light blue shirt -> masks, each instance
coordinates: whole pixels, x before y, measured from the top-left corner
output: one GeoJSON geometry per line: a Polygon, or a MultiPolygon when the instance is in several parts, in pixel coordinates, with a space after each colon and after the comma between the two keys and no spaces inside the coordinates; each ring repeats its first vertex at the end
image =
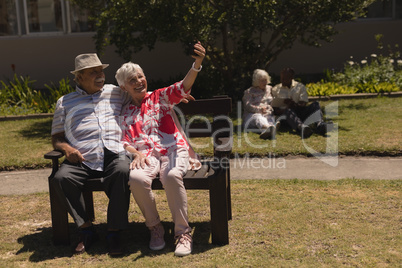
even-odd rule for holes
{"type": "Polygon", "coordinates": [[[77,86],[76,91],[68,94],[60,98],[57,102],[52,125],[52,135],[63,132],[68,143],[73,147],[80,151],[85,159],[84,164],[94,170],[103,171],[104,155],[104,147],[115,153],[125,153],[121,142],[122,136],[121,123],[123,119],[121,115],[124,107],[131,101],[130,96],[120,88],[110,84],[107,84],[99,91],[93,94],[88,94],[77,86]]]}

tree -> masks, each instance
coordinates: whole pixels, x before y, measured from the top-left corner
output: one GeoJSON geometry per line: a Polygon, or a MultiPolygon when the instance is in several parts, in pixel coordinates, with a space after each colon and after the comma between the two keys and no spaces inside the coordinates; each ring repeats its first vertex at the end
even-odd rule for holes
{"type": "Polygon", "coordinates": [[[95,37],[97,50],[101,52],[106,45],[112,44],[117,47],[117,53],[126,60],[132,59],[133,54],[145,48],[153,49],[157,41],[166,42],[180,41],[185,51],[189,40],[199,39],[208,51],[206,63],[209,67],[203,69],[204,81],[204,88],[212,88],[214,93],[225,93],[237,99],[243,90],[249,86],[251,73],[257,68],[268,69],[271,63],[275,61],[279,54],[292,47],[297,39],[306,45],[319,47],[322,43],[332,41],[331,37],[338,33],[333,27],[338,23],[353,20],[360,16],[364,15],[365,8],[376,0],[272,0],[268,1],[248,0],[199,0],[195,1],[177,0],[151,0],[147,1],[131,0],[74,0],[76,4],[84,8],[88,8],[101,14],[95,18],[97,22],[97,33],[95,37]]]}

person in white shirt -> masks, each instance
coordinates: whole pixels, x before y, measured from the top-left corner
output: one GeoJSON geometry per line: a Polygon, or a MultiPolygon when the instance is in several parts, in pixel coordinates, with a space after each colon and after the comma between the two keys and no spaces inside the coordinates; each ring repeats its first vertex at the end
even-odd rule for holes
{"type": "Polygon", "coordinates": [[[274,114],[280,118],[284,118],[289,126],[300,134],[304,138],[310,137],[315,131],[316,133],[324,136],[333,129],[333,124],[324,122],[323,117],[319,103],[316,101],[308,105],[308,94],[305,86],[301,83],[294,80],[295,71],[291,68],[286,68],[282,70],[280,75],[281,83],[275,86],[272,90],[273,99],[272,104],[274,110],[274,114]]]}
{"type": "Polygon", "coordinates": [[[271,78],[265,70],[259,69],[255,69],[253,75],[252,82],[252,86],[245,91],[242,99],[243,105],[243,127],[245,131],[249,131],[253,130],[259,132],[262,139],[275,139],[276,129],[275,119],[273,113],[273,109],[271,105],[273,98],[271,93],[272,87],[267,84],[271,83],[271,78]]]}

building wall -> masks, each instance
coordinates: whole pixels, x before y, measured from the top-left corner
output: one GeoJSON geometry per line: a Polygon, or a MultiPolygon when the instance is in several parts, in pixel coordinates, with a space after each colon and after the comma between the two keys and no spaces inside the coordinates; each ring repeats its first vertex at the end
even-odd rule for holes
{"type": "MultiPolygon", "coordinates": [[[[56,85],[60,79],[68,77],[73,80],[73,75],[69,73],[74,69],[74,59],[78,54],[85,53],[92,53],[96,51],[91,34],[78,34],[76,35],[43,36],[0,39],[0,79],[9,78],[13,76],[13,71],[10,65],[15,64],[15,70],[18,75],[29,75],[31,79],[36,80],[35,87],[42,88],[44,84],[49,84],[53,81],[56,85]]],[[[164,44],[151,51],[145,50],[135,56],[132,61],[140,64],[149,79],[165,79],[180,72],[187,71],[187,68],[191,67],[192,58],[186,58],[177,45],[171,44],[164,44]]],[[[115,83],[114,76],[116,71],[124,62],[114,51],[114,47],[108,47],[103,55],[100,55],[101,61],[110,65],[105,71],[107,83],[115,83]]]]}
{"type": "MultiPolygon", "coordinates": [[[[18,75],[29,75],[31,79],[36,80],[35,87],[43,88],[45,84],[56,83],[63,78],[74,78],[69,72],[74,69],[74,60],[75,56],[82,53],[95,52],[95,46],[91,34],[74,34],[70,35],[49,36],[0,37],[0,80],[13,77],[13,71],[10,65],[15,64],[15,70],[18,75]]],[[[307,74],[312,73],[322,73],[324,69],[341,69],[343,65],[352,55],[355,60],[361,60],[373,53],[379,53],[376,49],[377,44],[374,38],[374,34],[384,34],[384,44],[402,44],[402,20],[368,20],[341,24],[337,27],[340,32],[334,39],[334,43],[324,43],[320,49],[297,44],[290,50],[284,51],[270,67],[268,71],[277,75],[283,67],[292,66],[299,73],[307,74]]],[[[170,77],[176,77],[179,73],[184,74],[190,68],[193,58],[184,55],[181,44],[166,43],[168,44],[158,44],[154,50],[150,51],[146,49],[136,55],[132,60],[142,66],[148,79],[166,79],[170,77]]],[[[115,83],[114,74],[124,61],[114,52],[114,48],[108,47],[105,54],[101,56],[102,62],[111,64],[105,71],[107,83],[115,83]]]]}
{"type": "MultiPolygon", "coordinates": [[[[382,51],[383,55],[388,55],[387,45],[394,47],[395,44],[402,46],[402,20],[358,20],[360,21],[339,24],[336,28],[339,30],[339,34],[333,37],[333,43],[325,43],[319,48],[311,47],[297,43],[291,50],[284,51],[270,67],[269,71],[278,74],[282,68],[290,66],[294,68],[297,73],[309,74],[314,73],[321,73],[326,69],[340,70],[346,61],[349,61],[352,55],[354,61],[360,61],[373,54],[377,54],[381,52],[377,47],[377,42],[374,37],[377,34],[382,34],[384,47],[382,51]]],[[[402,47],[398,50],[402,52],[402,47]]]]}

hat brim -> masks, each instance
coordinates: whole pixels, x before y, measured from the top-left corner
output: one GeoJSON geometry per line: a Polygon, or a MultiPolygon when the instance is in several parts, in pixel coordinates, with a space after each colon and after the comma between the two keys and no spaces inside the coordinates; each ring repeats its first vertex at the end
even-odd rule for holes
{"type": "Polygon", "coordinates": [[[81,68],[70,72],[73,74],[77,74],[76,73],[85,69],[94,68],[94,67],[98,67],[102,66],[103,69],[107,68],[109,65],[110,64],[100,64],[102,65],[87,66],[85,68],[81,68]]]}

